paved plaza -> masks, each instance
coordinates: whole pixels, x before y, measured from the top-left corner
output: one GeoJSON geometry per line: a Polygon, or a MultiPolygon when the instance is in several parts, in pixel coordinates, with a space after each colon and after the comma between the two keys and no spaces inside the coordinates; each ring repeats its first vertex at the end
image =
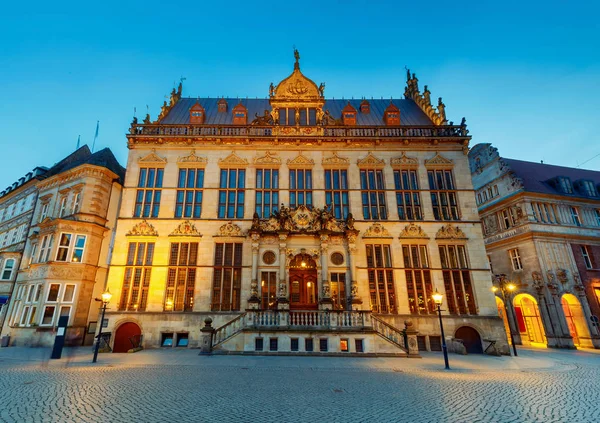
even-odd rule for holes
{"type": "Polygon", "coordinates": [[[0,348],[0,422],[11,422],[305,422],[600,422],[600,354],[593,351],[566,351],[521,349],[519,358],[450,355],[451,371],[444,371],[442,354],[425,352],[422,359],[388,358],[277,357],[251,356],[198,356],[197,350],[152,350],[129,354],[100,354],[98,364],[91,364],[92,354],[90,348],[66,349],[61,360],[47,360],[49,349],[0,348]]]}

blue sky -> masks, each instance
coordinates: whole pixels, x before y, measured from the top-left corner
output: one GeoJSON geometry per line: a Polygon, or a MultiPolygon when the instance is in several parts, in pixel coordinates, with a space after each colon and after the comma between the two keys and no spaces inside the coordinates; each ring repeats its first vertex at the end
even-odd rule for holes
{"type": "MultiPolygon", "coordinates": [[[[403,97],[406,65],[417,74],[421,86],[428,85],[434,99],[442,95],[449,119],[457,122],[465,115],[473,138],[472,143],[491,142],[507,157],[575,167],[600,153],[600,136],[597,124],[600,113],[600,6],[595,2],[536,1],[504,2],[469,1],[457,2],[376,1],[294,2],[182,2],[176,6],[163,2],[32,2],[4,5],[0,19],[0,146],[1,150],[0,191],[36,165],[52,165],[75,148],[78,136],[91,145],[97,120],[101,123],[96,149],[110,147],[124,166],[127,155],[125,134],[132,119],[134,106],[142,118],[148,105],[153,119],[176,81],[184,75],[184,96],[219,96],[266,97],[270,81],[277,83],[292,71],[294,45],[300,50],[303,73],[317,82],[327,82],[326,97],[403,97]]],[[[582,165],[600,171],[600,155],[582,165]]]]}

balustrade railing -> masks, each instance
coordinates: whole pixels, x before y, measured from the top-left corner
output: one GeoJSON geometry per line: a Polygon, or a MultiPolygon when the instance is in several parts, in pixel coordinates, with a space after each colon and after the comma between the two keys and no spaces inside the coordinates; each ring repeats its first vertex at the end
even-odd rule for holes
{"type": "Polygon", "coordinates": [[[389,341],[395,344],[399,347],[403,349],[407,350],[404,332],[387,323],[379,318],[375,316],[371,315],[372,328],[383,337],[389,341]]]}
{"type": "Polygon", "coordinates": [[[248,311],[246,320],[249,326],[255,327],[290,328],[303,328],[320,329],[343,328],[353,329],[371,327],[370,311],[323,311],[319,310],[297,311],[281,311],[257,310],[255,311],[248,311]]]}
{"type": "Polygon", "coordinates": [[[245,322],[244,317],[247,315],[244,313],[222,326],[214,331],[213,335],[212,342],[213,347],[225,341],[234,335],[242,330],[245,326],[245,322]]]}

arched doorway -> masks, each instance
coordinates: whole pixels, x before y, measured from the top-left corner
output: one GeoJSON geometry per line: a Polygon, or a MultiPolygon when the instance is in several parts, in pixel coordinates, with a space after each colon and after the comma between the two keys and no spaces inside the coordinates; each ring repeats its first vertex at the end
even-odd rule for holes
{"type": "Polygon", "coordinates": [[[139,326],[135,323],[131,322],[126,322],[119,326],[115,333],[114,343],[113,350],[114,353],[125,353],[132,349],[133,345],[130,339],[136,336],[141,335],[141,330],[139,326]]]}
{"type": "Polygon", "coordinates": [[[477,330],[471,327],[463,326],[458,329],[455,334],[455,338],[462,340],[467,352],[471,354],[479,354],[483,353],[481,338],[477,330]]]}
{"type": "Polygon", "coordinates": [[[297,254],[291,261],[289,267],[289,275],[290,309],[301,310],[309,310],[318,308],[318,295],[317,272],[316,262],[307,254],[297,254]]]}
{"type": "Polygon", "coordinates": [[[509,325],[507,314],[507,310],[505,305],[502,299],[497,296],[495,297],[497,306],[498,312],[499,317],[502,318],[507,337],[509,345],[511,344],[510,328],[509,325]]]}
{"type": "Polygon", "coordinates": [[[589,338],[590,336],[588,327],[587,327],[585,318],[582,307],[578,299],[572,294],[566,294],[562,295],[561,302],[562,306],[570,333],[573,339],[574,346],[581,346],[581,337],[589,338]]]}
{"type": "Polygon", "coordinates": [[[537,302],[534,297],[528,294],[519,294],[514,299],[514,306],[518,329],[521,335],[521,341],[523,345],[533,345],[546,346],[546,337],[537,302]]]}

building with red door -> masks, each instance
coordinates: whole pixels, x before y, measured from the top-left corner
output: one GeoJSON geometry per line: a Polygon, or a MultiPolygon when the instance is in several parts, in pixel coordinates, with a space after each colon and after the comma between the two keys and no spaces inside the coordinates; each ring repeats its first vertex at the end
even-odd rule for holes
{"type": "Polygon", "coordinates": [[[502,320],[498,318],[467,159],[469,136],[464,119],[459,126],[447,121],[441,97],[434,107],[427,86],[421,91],[416,76],[408,73],[403,99],[334,99],[325,97],[325,83],[317,84],[302,73],[297,51],[292,73],[277,84],[270,84],[267,98],[184,98],[180,83],[155,119],[134,120],[127,136],[129,151],[126,177],[107,287],[114,294],[106,316],[115,350],[125,350],[129,338],[143,338],[143,347],[200,347],[205,321],[215,332],[211,344],[215,350],[252,353],[358,353],[417,354],[419,349],[440,350],[440,330],[432,295],[436,289],[444,294],[444,320],[450,339],[460,330],[473,351],[482,351],[492,339],[501,350],[508,351],[502,320]]]}

